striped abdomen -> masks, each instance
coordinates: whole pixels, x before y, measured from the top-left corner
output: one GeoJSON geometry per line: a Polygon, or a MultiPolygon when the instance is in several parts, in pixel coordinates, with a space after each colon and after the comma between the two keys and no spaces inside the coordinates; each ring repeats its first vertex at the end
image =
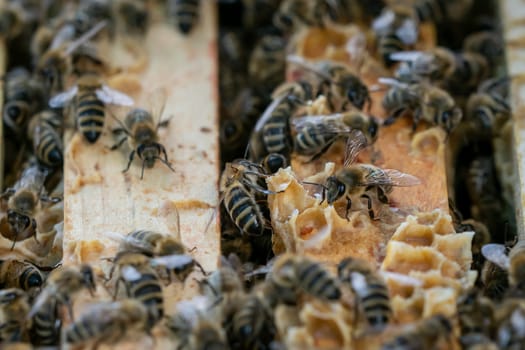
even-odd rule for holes
{"type": "Polygon", "coordinates": [[[289,153],[291,141],[290,142],[289,120],[292,113],[292,109],[288,102],[282,102],[272,113],[272,115],[262,129],[262,137],[265,148],[268,153],[280,153],[285,155],[289,153]]]}
{"type": "Polygon", "coordinates": [[[332,144],[335,140],[337,136],[337,133],[331,132],[323,124],[307,123],[301,131],[295,136],[294,149],[297,153],[304,155],[312,155],[317,154],[332,144]]]}
{"type": "Polygon", "coordinates": [[[76,110],[77,123],[79,130],[84,136],[88,142],[95,143],[100,136],[103,130],[105,115],[105,109],[104,104],[97,96],[94,91],[90,89],[90,90],[84,92],[80,92],[77,97],[76,110]]]}
{"type": "Polygon", "coordinates": [[[33,137],[33,146],[38,160],[42,163],[50,167],[58,167],[62,165],[63,161],[63,154],[61,137],[57,130],[46,123],[40,123],[39,127],[35,130],[35,134],[33,137]]]}
{"type": "Polygon", "coordinates": [[[233,332],[236,340],[240,342],[243,346],[243,348],[254,348],[257,342],[264,344],[273,337],[274,328],[273,319],[263,303],[256,295],[250,295],[243,301],[242,305],[234,315],[233,318],[233,332]]]}
{"type": "Polygon", "coordinates": [[[406,48],[405,45],[398,36],[394,33],[389,33],[379,37],[378,44],[378,49],[380,56],[387,67],[391,67],[395,63],[390,57],[391,54],[396,52],[405,51],[406,48]]]}
{"type": "Polygon", "coordinates": [[[56,300],[51,300],[48,302],[43,304],[39,311],[33,316],[32,337],[32,343],[36,345],[58,345],[60,340],[60,323],[57,327],[58,312],[56,300]]]}
{"type": "Polygon", "coordinates": [[[102,322],[95,322],[89,318],[81,318],[81,319],[69,326],[65,332],[66,342],[73,344],[82,343],[91,339],[95,339],[100,337],[104,332],[107,325],[102,322]]]}
{"type": "Polygon", "coordinates": [[[143,271],[140,279],[133,281],[125,281],[128,297],[142,302],[148,309],[150,311],[149,316],[149,324],[153,325],[164,316],[163,298],[162,289],[159,279],[154,271],[143,271]]]}
{"type": "Polygon", "coordinates": [[[180,31],[184,34],[188,34],[193,28],[196,23],[199,16],[199,6],[200,0],[171,0],[174,1],[174,5],[173,14],[177,22],[177,25],[180,31]]]}
{"type": "Polygon", "coordinates": [[[382,328],[388,324],[392,317],[392,311],[387,287],[380,279],[376,278],[372,275],[369,275],[365,277],[366,279],[366,287],[361,290],[355,291],[355,292],[360,300],[365,316],[369,324],[374,327],[382,328]]]}
{"type": "Polygon", "coordinates": [[[305,261],[298,262],[296,268],[296,274],[299,286],[306,292],[321,299],[330,300],[338,300],[341,296],[341,292],[334,278],[319,264],[315,262],[304,260],[305,261]]]}
{"type": "Polygon", "coordinates": [[[240,182],[236,181],[227,188],[224,202],[228,213],[237,226],[243,233],[253,235],[262,235],[264,231],[264,218],[252,194],[240,182]]]}

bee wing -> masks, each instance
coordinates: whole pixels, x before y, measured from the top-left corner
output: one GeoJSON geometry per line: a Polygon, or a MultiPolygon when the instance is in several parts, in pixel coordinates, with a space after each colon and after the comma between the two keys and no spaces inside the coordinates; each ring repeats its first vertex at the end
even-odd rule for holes
{"type": "Polygon", "coordinates": [[[271,103],[265,110],[264,112],[258,120],[254,128],[254,132],[258,132],[262,130],[262,129],[269,119],[270,118],[272,113],[275,109],[286,97],[286,95],[282,95],[274,99],[271,103]]]}
{"type": "Polygon", "coordinates": [[[126,238],[126,236],[121,233],[117,232],[110,231],[106,231],[102,233],[104,236],[112,240],[117,242],[121,242],[125,240],[126,238]]]}
{"type": "Polygon", "coordinates": [[[383,77],[379,77],[378,79],[378,83],[385,85],[406,89],[409,85],[399,81],[393,78],[383,77]]]}
{"type": "Polygon", "coordinates": [[[177,303],[176,306],[177,314],[184,319],[189,322],[192,326],[196,324],[198,320],[200,313],[205,312],[210,306],[210,299],[205,296],[196,296],[189,300],[183,300],[177,303]]]}
{"type": "Polygon", "coordinates": [[[322,71],[316,64],[309,62],[305,59],[302,57],[298,55],[288,55],[286,58],[287,62],[293,64],[297,65],[303,69],[307,71],[311,72],[321,77],[326,80],[330,80],[331,82],[332,78],[329,75],[322,71]]]}
{"type": "Polygon", "coordinates": [[[65,55],[68,55],[75,51],[76,49],[91,39],[107,25],[107,21],[103,20],[95,25],[95,26],[83,34],[77,39],[70,43],[65,51],[65,55]]]}
{"type": "Polygon", "coordinates": [[[15,189],[23,188],[32,190],[39,193],[42,188],[47,175],[47,171],[41,170],[37,166],[33,166],[28,168],[23,172],[19,181],[15,186],[15,189]]]}
{"type": "Polygon", "coordinates": [[[163,256],[151,259],[151,266],[163,266],[167,267],[171,269],[186,265],[190,263],[194,260],[192,256],[185,254],[175,254],[171,255],[163,256]]]}
{"type": "Polygon", "coordinates": [[[342,122],[342,113],[335,113],[337,114],[325,115],[312,115],[295,118],[291,120],[292,125],[295,131],[300,132],[308,125],[313,124],[321,124],[326,127],[326,132],[331,133],[336,133],[347,132],[352,129],[342,122]]]}
{"type": "Polygon", "coordinates": [[[394,61],[411,62],[415,61],[421,57],[422,53],[421,51],[403,51],[399,52],[395,52],[389,55],[389,58],[394,61]]]}
{"type": "Polygon", "coordinates": [[[411,19],[405,19],[399,28],[397,28],[395,33],[398,37],[404,44],[411,45],[416,43],[419,34],[418,29],[418,25],[415,20],[411,19]]]}
{"type": "Polygon", "coordinates": [[[348,166],[353,163],[354,163],[357,156],[362,150],[368,146],[368,141],[365,135],[359,130],[351,130],[346,143],[345,152],[344,167],[348,166]]]}
{"type": "Polygon", "coordinates": [[[125,106],[130,106],[134,104],[134,100],[129,96],[123,93],[111,88],[104,84],[101,88],[96,90],[95,92],[97,96],[100,100],[106,104],[113,104],[125,106]]]}
{"type": "Polygon", "coordinates": [[[506,247],[501,244],[495,244],[486,244],[482,247],[481,252],[484,257],[489,261],[495,264],[505,270],[508,270],[510,266],[510,260],[506,252],[506,247]]]}
{"type": "Polygon", "coordinates": [[[361,273],[357,272],[352,272],[350,278],[351,276],[351,280],[350,280],[353,290],[355,290],[358,295],[361,295],[367,288],[367,284],[365,276],[361,273]]]}
{"type": "Polygon", "coordinates": [[[52,97],[49,101],[49,106],[53,108],[59,108],[63,107],[73,99],[76,95],[78,91],[78,86],[74,85],[76,86],[74,86],[68,90],[58,94],[52,97]]]}
{"type": "Polygon", "coordinates": [[[389,10],[385,11],[383,11],[383,13],[372,22],[372,27],[373,31],[379,34],[386,33],[389,29],[395,19],[395,15],[393,11],[389,10]]]}
{"type": "Polygon", "coordinates": [[[139,280],[142,276],[142,274],[135,268],[131,266],[127,265],[122,267],[120,272],[122,277],[126,280],[129,281],[135,281],[139,280]]]}
{"type": "Polygon", "coordinates": [[[381,171],[375,171],[368,174],[365,179],[363,183],[361,183],[362,186],[377,185],[397,186],[402,187],[406,187],[418,185],[422,182],[416,177],[393,169],[381,169],[381,171]]]}

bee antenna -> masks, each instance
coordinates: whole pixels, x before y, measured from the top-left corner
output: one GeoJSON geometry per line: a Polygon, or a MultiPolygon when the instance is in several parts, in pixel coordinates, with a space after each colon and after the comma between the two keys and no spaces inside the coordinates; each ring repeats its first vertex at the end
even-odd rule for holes
{"type": "Polygon", "coordinates": [[[142,168],[141,173],[141,179],[140,177],[141,181],[143,178],[145,166],[145,160],[143,160],[142,168]]]}
{"type": "Polygon", "coordinates": [[[159,160],[164,164],[173,172],[175,172],[174,168],[172,167],[170,163],[166,161],[166,160],[159,157],[156,157],[154,158],[159,160]]]}

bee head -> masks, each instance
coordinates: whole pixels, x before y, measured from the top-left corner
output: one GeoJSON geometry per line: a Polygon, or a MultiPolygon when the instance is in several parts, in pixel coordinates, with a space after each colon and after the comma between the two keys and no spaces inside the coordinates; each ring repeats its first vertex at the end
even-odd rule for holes
{"type": "Polygon", "coordinates": [[[459,107],[455,107],[450,110],[443,111],[439,116],[438,124],[442,126],[445,130],[448,134],[449,133],[458,125],[462,118],[462,114],[461,109],[457,108],[459,107]]]}
{"type": "Polygon", "coordinates": [[[374,117],[370,117],[367,132],[373,142],[374,141],[378,138],[377,137],[379,128],[379,124],[378,119],[374,117]]]}
{"type": "Polygon", "coordinates": [[[325,186],[326,190],[326,198],[329,205],[333,204],[336,201],[344,195],[346,191],[346,187],[344,183],[340,181],[334,176],[331,176],[327,178],[325,186]]]}
{"type": "Polygon", "coordinates": [[[345,84],[348,88],[346,93],[348,101],[358,109],[362,109],[367,101],[369,100],[369,92],[367,86],[360,81],[356,78],[352,78],[354,79],[346,84],[345,84]]]}

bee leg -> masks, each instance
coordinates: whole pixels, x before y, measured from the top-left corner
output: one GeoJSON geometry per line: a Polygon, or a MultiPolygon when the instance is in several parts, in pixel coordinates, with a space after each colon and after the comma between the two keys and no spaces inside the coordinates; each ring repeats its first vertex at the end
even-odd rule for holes
{"type": "Polygon", "coordinates": [[[351,198],[349,197],[347,197],[347,203],[346,207],[345,218],[346,218],[348,222],[349,220],[349,214],[352,204],[351,198]]]}
{"type": "Polygon", "coordinates": [[[372,106],[372,100],[370,96],[367,96],[366,100],[367,106],[367,112],[370,113],[372,106]]]}
{"type": "Polygon", "coordinates": [[[115,150],[121,147],[123,143],[127,140],[127,137],[122,138],[118,143],[117,143],[110,147],[108,148],[111,150],[115,150]]]}
{"type": "Polygon", "coordinates": [[[113,301],[115,301],[117,299],[120,283],[122,279],[120,278],[116,281],[115,288],[113,295],[113,301]]]}
{"type": "Polygon", "coordinates": [[[392,125],[396,120],[398,118],[399,118],[404,111],[406,109],[402,108],[401,108],[394,110],[392,114],[386,118],[383,122],[383,125],[386,126],[392,125]]]}
{"type": "Polygon", "coordinates": [[[127,166],[122,172],[124,173],[128,171],[133,160],[135,155],[135,150],[134,150],[130,153],[129,158],[129,160],[127,166]]]}
{"type": "Polygon", "coordinates": [[[414,112],[412,128],[412,134],[414,134],[418,126],[421,119],[421,112],[419,109],[414,112]]]}
{"type": "Polygon", "coordinates": [[[195,267],[196,265],[204,276],[208,276],[210,274],[208,273],[207,273],[199,262],[195,261],[194,260],[195,267]]]}
{"type": "Polygon", "coordinates": [[[158,158],[173,172],[175,172],[175,171],[172,167],[168,160],[167,154],[166,150],[164,146],[160,144],[157,144],[158,149],[159,147],[160,154],[161,152],[164,156],[164,159],[162,159],[158,158]]]}
{"type": "Polygon", "coordinates": [[[366,194],[365,194],[361,196],[367,199],[367,205],[369,216],[371,220],[374,220],[374,216],[375,217],[372,205],[372,201],[370,196],[366,194]]]}

